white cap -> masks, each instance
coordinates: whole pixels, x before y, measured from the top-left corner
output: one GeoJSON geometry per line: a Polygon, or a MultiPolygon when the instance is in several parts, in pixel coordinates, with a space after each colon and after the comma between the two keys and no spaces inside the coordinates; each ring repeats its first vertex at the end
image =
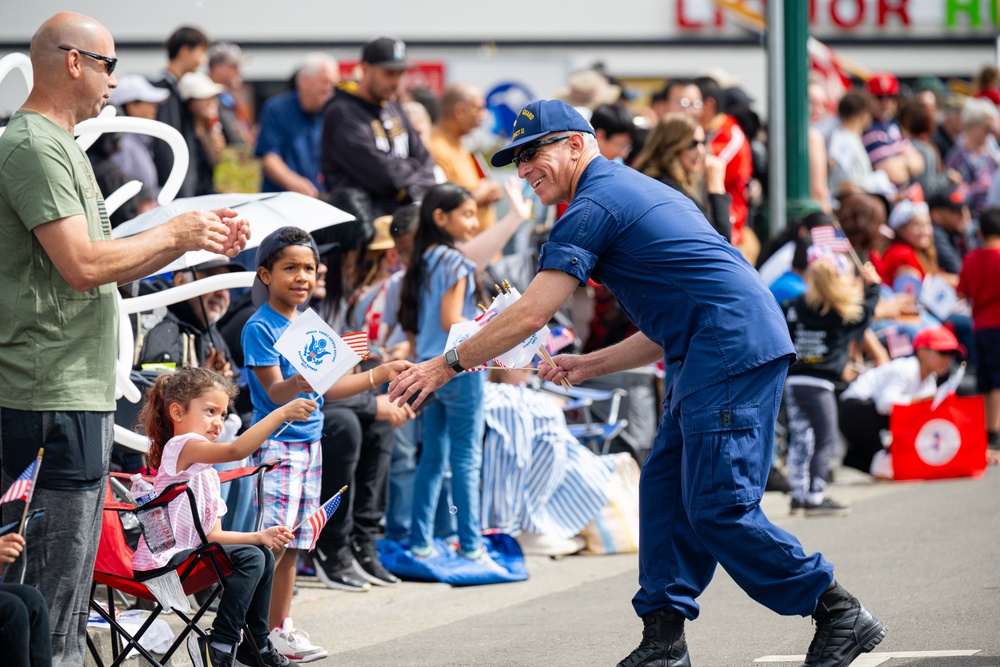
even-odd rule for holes
{"type": "Polygon", "coordinates": [[[206,99],[214,97],[220,94],[226,90],[225,86],[214,82],[206,74],[199,72],[191,72],[183,76],[178,83],[178,88],[181,99],[186,101],[192,99],[206,99]]]}
{"type": "Polygon", "coordinates": [[[122,106],[127,103],[136,102],[162,103],[169,95],[169,90],[155,87],[145,78],[136,74],[129,74],[118,78],[118,85],[111,93],[109,102],[116,106],[122,106]]]}

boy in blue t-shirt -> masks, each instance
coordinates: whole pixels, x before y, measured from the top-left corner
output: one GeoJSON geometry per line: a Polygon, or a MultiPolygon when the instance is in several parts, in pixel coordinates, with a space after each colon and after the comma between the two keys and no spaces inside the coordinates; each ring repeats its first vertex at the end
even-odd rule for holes
{"type": "MultiPolygon", "coordinates": [[[[277,437],[269,438],[251,457],[255,464],[276,459],[283,463],[264,478],[263,493],[258,506],[263,515],[263,529],[275,525],[296,526],[309,518],[320,506],[322,409],[324,399],[334,400],[357,394],[395,378],[411,362],[395,361],[374,368],[366,374],[350,374],[341,379],[321,397],[316,397],[313,388],[275,348],[274,344],[308,302],[315,287],[319,255],[315,242],[307,232],[294,227],[285,227],[274,232],[263,240],[257,251],[257,273],[252,290],[253,304],[259,308],[246,323],[241,338],[256,423],[276,408],[300,396],[314,397],[319,405],[306,422],[292,422],[277,437]]],[[[286,552],[276,560],[269,612],[270,639],[279,652],[298,662],[317,660],[328,655],[326,650],[311,643],[306,635],[295,628],[289,615],[296,574],[297,550],[308,549],[313,542],[312,529],[307,522],[297,531],[286,552]]]]}

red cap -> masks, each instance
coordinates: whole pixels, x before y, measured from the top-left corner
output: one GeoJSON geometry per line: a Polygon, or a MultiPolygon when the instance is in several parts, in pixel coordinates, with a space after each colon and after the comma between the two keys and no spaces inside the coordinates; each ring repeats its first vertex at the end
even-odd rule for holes
{"type": "Polygon", "coordinates": [[[899,86],[897,78],[893,74],[886,72],[879,72],[874,74],[866,83],[866,87],[871,94],[877,97],[888,96],[897,96],[899,93],[899,86]]]}
{"type": "Polygon", "coordinates": [[[932,326],[923,329],[917,333],[913,340],[913,348],[916,349],[923,347],[942,352],[951,352],[958,351],[964,353],[964,347],[960,345],[955,335],[947,328],[943,326],[932,326]]]}

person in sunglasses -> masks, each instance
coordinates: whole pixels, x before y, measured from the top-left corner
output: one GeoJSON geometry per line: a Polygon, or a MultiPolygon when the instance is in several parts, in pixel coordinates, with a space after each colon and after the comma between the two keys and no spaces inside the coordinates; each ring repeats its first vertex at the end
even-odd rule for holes
{"type": "Polygon", "coordinates": [[[724,181],[725,165],[717,158],[707,152],[705,144],[705,131],[694,117],[686,114],[671,112],[660,118],[637,159],[635,169],[666,184],[691,198],[705,215],[714,229],[729,241],[732,234],[732,224],[730,218],[730,196],[726,194],[724,181]]]}
{"type": "MultiPolygon", "coordinates": [[[[144,278],[191,249],[235,256],[245,245],[250,226],[230,209],[185,213],[150,231],[125,239],[112,239],[104,200],[87,155],[73,138],[77,124],[98,114],[117,85],[115,45],[110,32],[93,18],[73,13],[58,13],[43,23],[31,40],[30,53],[35,85],[0,137],[0,231],[6,258],[0,265],[0,453],[3,489],[45,448],[31,508],[52,508],[43,522],[32,523],[25,538],[33,544],[24,582],[39,589],[53,613],[51,621],[53,665],[83,665],[90,585],[101,527],[101,514],[112,443],[119,322],[116,285],[144,278]]],[[[19,519],[25,505],[14,501],[1,507],[7,522],[19,519]]],[[[18,560],[5,575],[16,580],[25,564],[18,560]]]]}
{"type": "Polygon", "coordinates": [[[460,373],[511,349],[547,323],[576,289],[592,278],[608,287],[640,332],[615,345],[583,355],[562,354],[538,366],[541,378],[572,383],[662,360],[680,365],[669,386],[661,424],[643,468],[640,484],[639,589],[632,604],[644,623],[643,640],[618,667],[690,667],[683,623],[699,616],[698,599],[720,563],[749,596],[779,613],[814,617],[817,632],[805,659],[805,667],[843,667],[881,642],[886,627],[834,580],[833,566],[818,553],[806,554],[797,538],[771,523],[759,507],[771,461],[774,426],[786,374],[796,355],[781,310],[755,271],[720,234],[716,234],[690,198],[638,172],[600,157],[593,129],[573,108],[559,101],[538,100],[520,110],[513,127],[511,143],[491,157],[495,168],[513,163],[544,204],[568,203],[541,250],[537,274],[521,298],[466,341],[401,373],[389,387],[390,400],[406,401],[414,396],[417,410],[422,398],[460,373]]]}

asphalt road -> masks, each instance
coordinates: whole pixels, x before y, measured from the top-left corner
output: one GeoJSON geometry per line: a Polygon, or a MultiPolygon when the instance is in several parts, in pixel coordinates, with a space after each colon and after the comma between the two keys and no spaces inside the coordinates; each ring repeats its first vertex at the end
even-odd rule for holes
{"type": "MultiPolygon", "coordinates": [[[[889,634],[873,654],[854,663],[859,666],[1000,667],[1000,470],[992,468],[983,479],[916,483],[876,483],[845,470],[830,495],[853,506],[849,517],[789,517],[787,496],[768,492],[763,505],[771,518],[798,536],[808,550],[819,550],[837,566],[837,578],[888,624],[889,634]]],[[[362,594],[332,593],[304,580],[293,611],[300,625],[331,652],[331,658],[314,664],[348,666],[613,665],[637,644],[642,628],[629,603],[636,586],[637,572],[635,556],[575,557],[556,559],[529,557],[529,582],[468,588],[412,583],[362,594]]],[[[702,616],[686,629],[692,660],[697,667],[797,665],[812,638],[811,619],[781,617],[750,600],[721,569],[702,598],[702,616]]]]}
{"type": "MultiPolygon", "coordinates": [[[[800,538],[807,550],[819,550],[836,566],[838,579],[889,625],[889,634],[875,652],[857,660],[854,666],[1000,667],[1000,469],[992,468],[983,479],[917,483],[876,482],[843,470],[830,495],[853,506],[849,517],[789,517],[787,496],[768,492],[763,503],[768,516],[800,538]]],[[[292,611],[295,622],[332,654],[316,667],[514,666],[533,665],[560,666],[614,665],[638,643],[642,628],[629,603],[638,579],[635,555],[561,558],[528,557],[530,580],[520,583],[464,588],[409,582],[360,594],[329,591],[313,578],[301,578],[292,611]]],[[[721,569],[701,600],[703,614],[686,628],[692,661],[696,667],[797,666],[811,639],[813,630],[810,619],[781,617],[750,600],[721,569]]]]}

